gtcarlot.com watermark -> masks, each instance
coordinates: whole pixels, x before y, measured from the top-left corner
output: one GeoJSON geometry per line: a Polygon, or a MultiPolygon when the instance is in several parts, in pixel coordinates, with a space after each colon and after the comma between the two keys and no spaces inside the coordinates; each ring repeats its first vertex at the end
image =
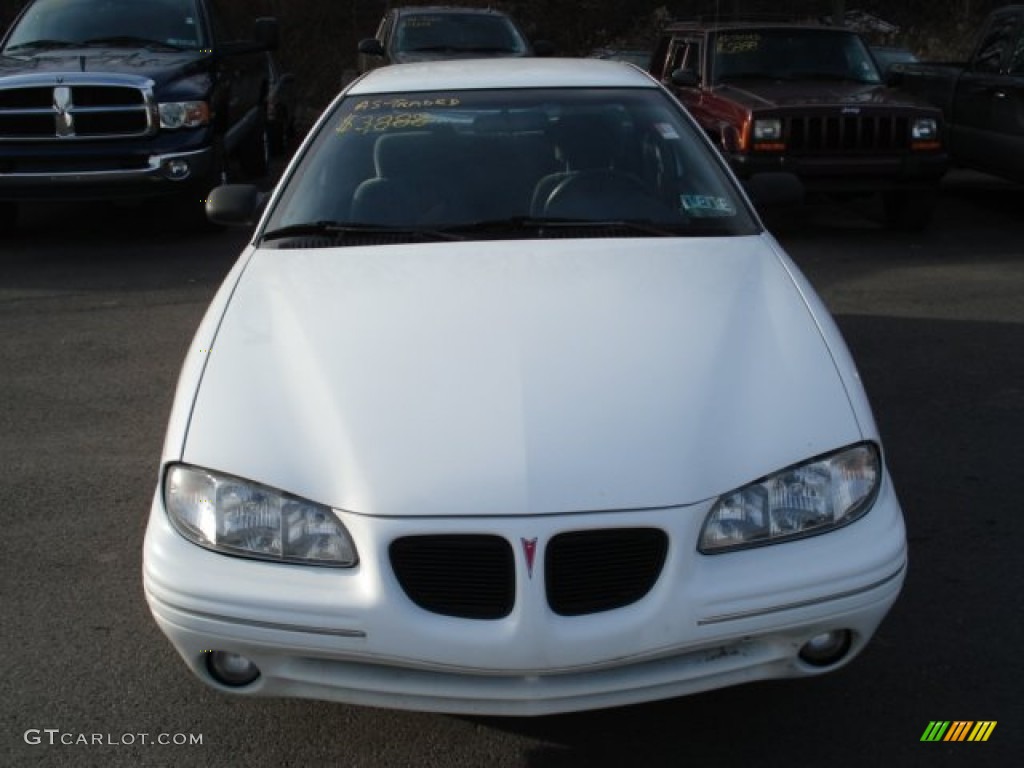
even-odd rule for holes
{"type": "Polygon", "coordinates": [[[162,733],[154,734],[145,732],[105,733],[91,733],[64,731],[55,728],[27,729],[23,736],[25,743],[30,745],[69,746],[127,746],[150,745],[194,746],[203,744],[203,734],[179,733],[162,733]]]}

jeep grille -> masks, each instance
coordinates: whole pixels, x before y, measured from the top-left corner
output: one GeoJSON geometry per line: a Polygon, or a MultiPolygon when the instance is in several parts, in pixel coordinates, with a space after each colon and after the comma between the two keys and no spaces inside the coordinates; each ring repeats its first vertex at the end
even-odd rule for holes
{"type": "Polygon", "coordinates": [[[909,149],[909,118],[905,116],[879,115],[860,115],[856,116],[833,116],[789,117],[784,119],[784,135],[788,152],[808,154],[846,152],[901,152],[909,149]]]}

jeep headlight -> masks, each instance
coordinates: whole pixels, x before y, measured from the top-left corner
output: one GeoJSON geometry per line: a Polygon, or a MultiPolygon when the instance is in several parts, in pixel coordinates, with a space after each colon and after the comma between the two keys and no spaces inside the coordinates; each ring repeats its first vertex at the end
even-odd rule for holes
{"type": "Polygon", "coordinates": [[[206,101],[186,101],[184,102],[175,102],[159,103],[158,108],[161,129],[172,130],[182,128],[192,128],[209,124],[210,115],[209,106],[206,101]]]}
{"type": "Polygon", "coordinates": [[[342,523],[329,507],[245,480],[186,465],[173,465],[167,471],[164,483],[165,506],[172,524],[184,537],[201,546],[224,553],[282,562],[349,567],[354,566],[358,560],[354,544],[342,523]]]}
{"type": "Polygon", "coordinates": [[[760,118],[753,121],[753,138],[755,142],[779,142],[782,138],[782,121],[778,118],[760,118]]]}
{"type": "Polygon", "coordinates": [[[933,141],[938,139],[938,124],[936,119],[932,118],[918,118],[913,121],[911,129],[912,141],[933,141]]]}
{"type": "Polygon", "coordinates": [[[705,519],[698,547],[701,553],[714,554],[732,550],[772,544],[826,532],[848,524],[865,514],[875,499],[881,479],[881,463],[877,447],[871,443],[862,443],[783,470],[719,497],[705,519]]]}

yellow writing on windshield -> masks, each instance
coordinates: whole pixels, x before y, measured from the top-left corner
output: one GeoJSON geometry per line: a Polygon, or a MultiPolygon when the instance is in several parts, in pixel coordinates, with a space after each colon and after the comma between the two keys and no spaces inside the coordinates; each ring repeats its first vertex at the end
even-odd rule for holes
{"type": "Polygon", "coordinates": [[[716,52],[720,54],[737,54],[756,51],[760,46],[761,36],[756,33],[747,33],[743,34],[739,34],[719,35],[716,46],[716,52]]]}
{"type": "Polygon", "coordinates": [[[336,130],[339,135],[351,132],[360,134],[379,133],[396,130],[421,128],[433,122],[431,114],[404,112],[399,114],[349,115],[342,119],[336,130]]]}
{"type": "Polygon", "coordinates": [[[455,107],[460,104],[460,100],[454,97],[446,98],[442,97],[431,99],[410,99],[402,98],[362,100],[353,107],[353,112],[382,110],[380,109],[399,110],[424,109],[435,108],[455,107]]]}

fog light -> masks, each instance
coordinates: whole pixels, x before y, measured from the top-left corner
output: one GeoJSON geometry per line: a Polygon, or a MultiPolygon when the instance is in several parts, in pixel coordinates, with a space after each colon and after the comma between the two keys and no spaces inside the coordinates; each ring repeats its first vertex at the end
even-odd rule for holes
{"type": "Polygon", "coordinates": [[[190,176],[191,171],[188,161],[181,159],[166,161],[165,168],[165,173],[169,179],[176,181],[184,180],[190,176]]]}
{"type": "Polygon", "coordinates": [[[847,654],[852,643],[852,636],[849,630],[832,630],[813,637],[804,644],[799,653],[799,658],[806,663],[815,666],[823,667],[836,663],[847,654]]]}
{"type": "Polygon", "coordinates": [[[207,668],[212,677],[218,682],[226,686],[237,687],[248,685],[256,680],[261,675],[258,667],[251,661],[245,657],[238,654],[221,651],[213,651],[205,654],[207,668]]]}

